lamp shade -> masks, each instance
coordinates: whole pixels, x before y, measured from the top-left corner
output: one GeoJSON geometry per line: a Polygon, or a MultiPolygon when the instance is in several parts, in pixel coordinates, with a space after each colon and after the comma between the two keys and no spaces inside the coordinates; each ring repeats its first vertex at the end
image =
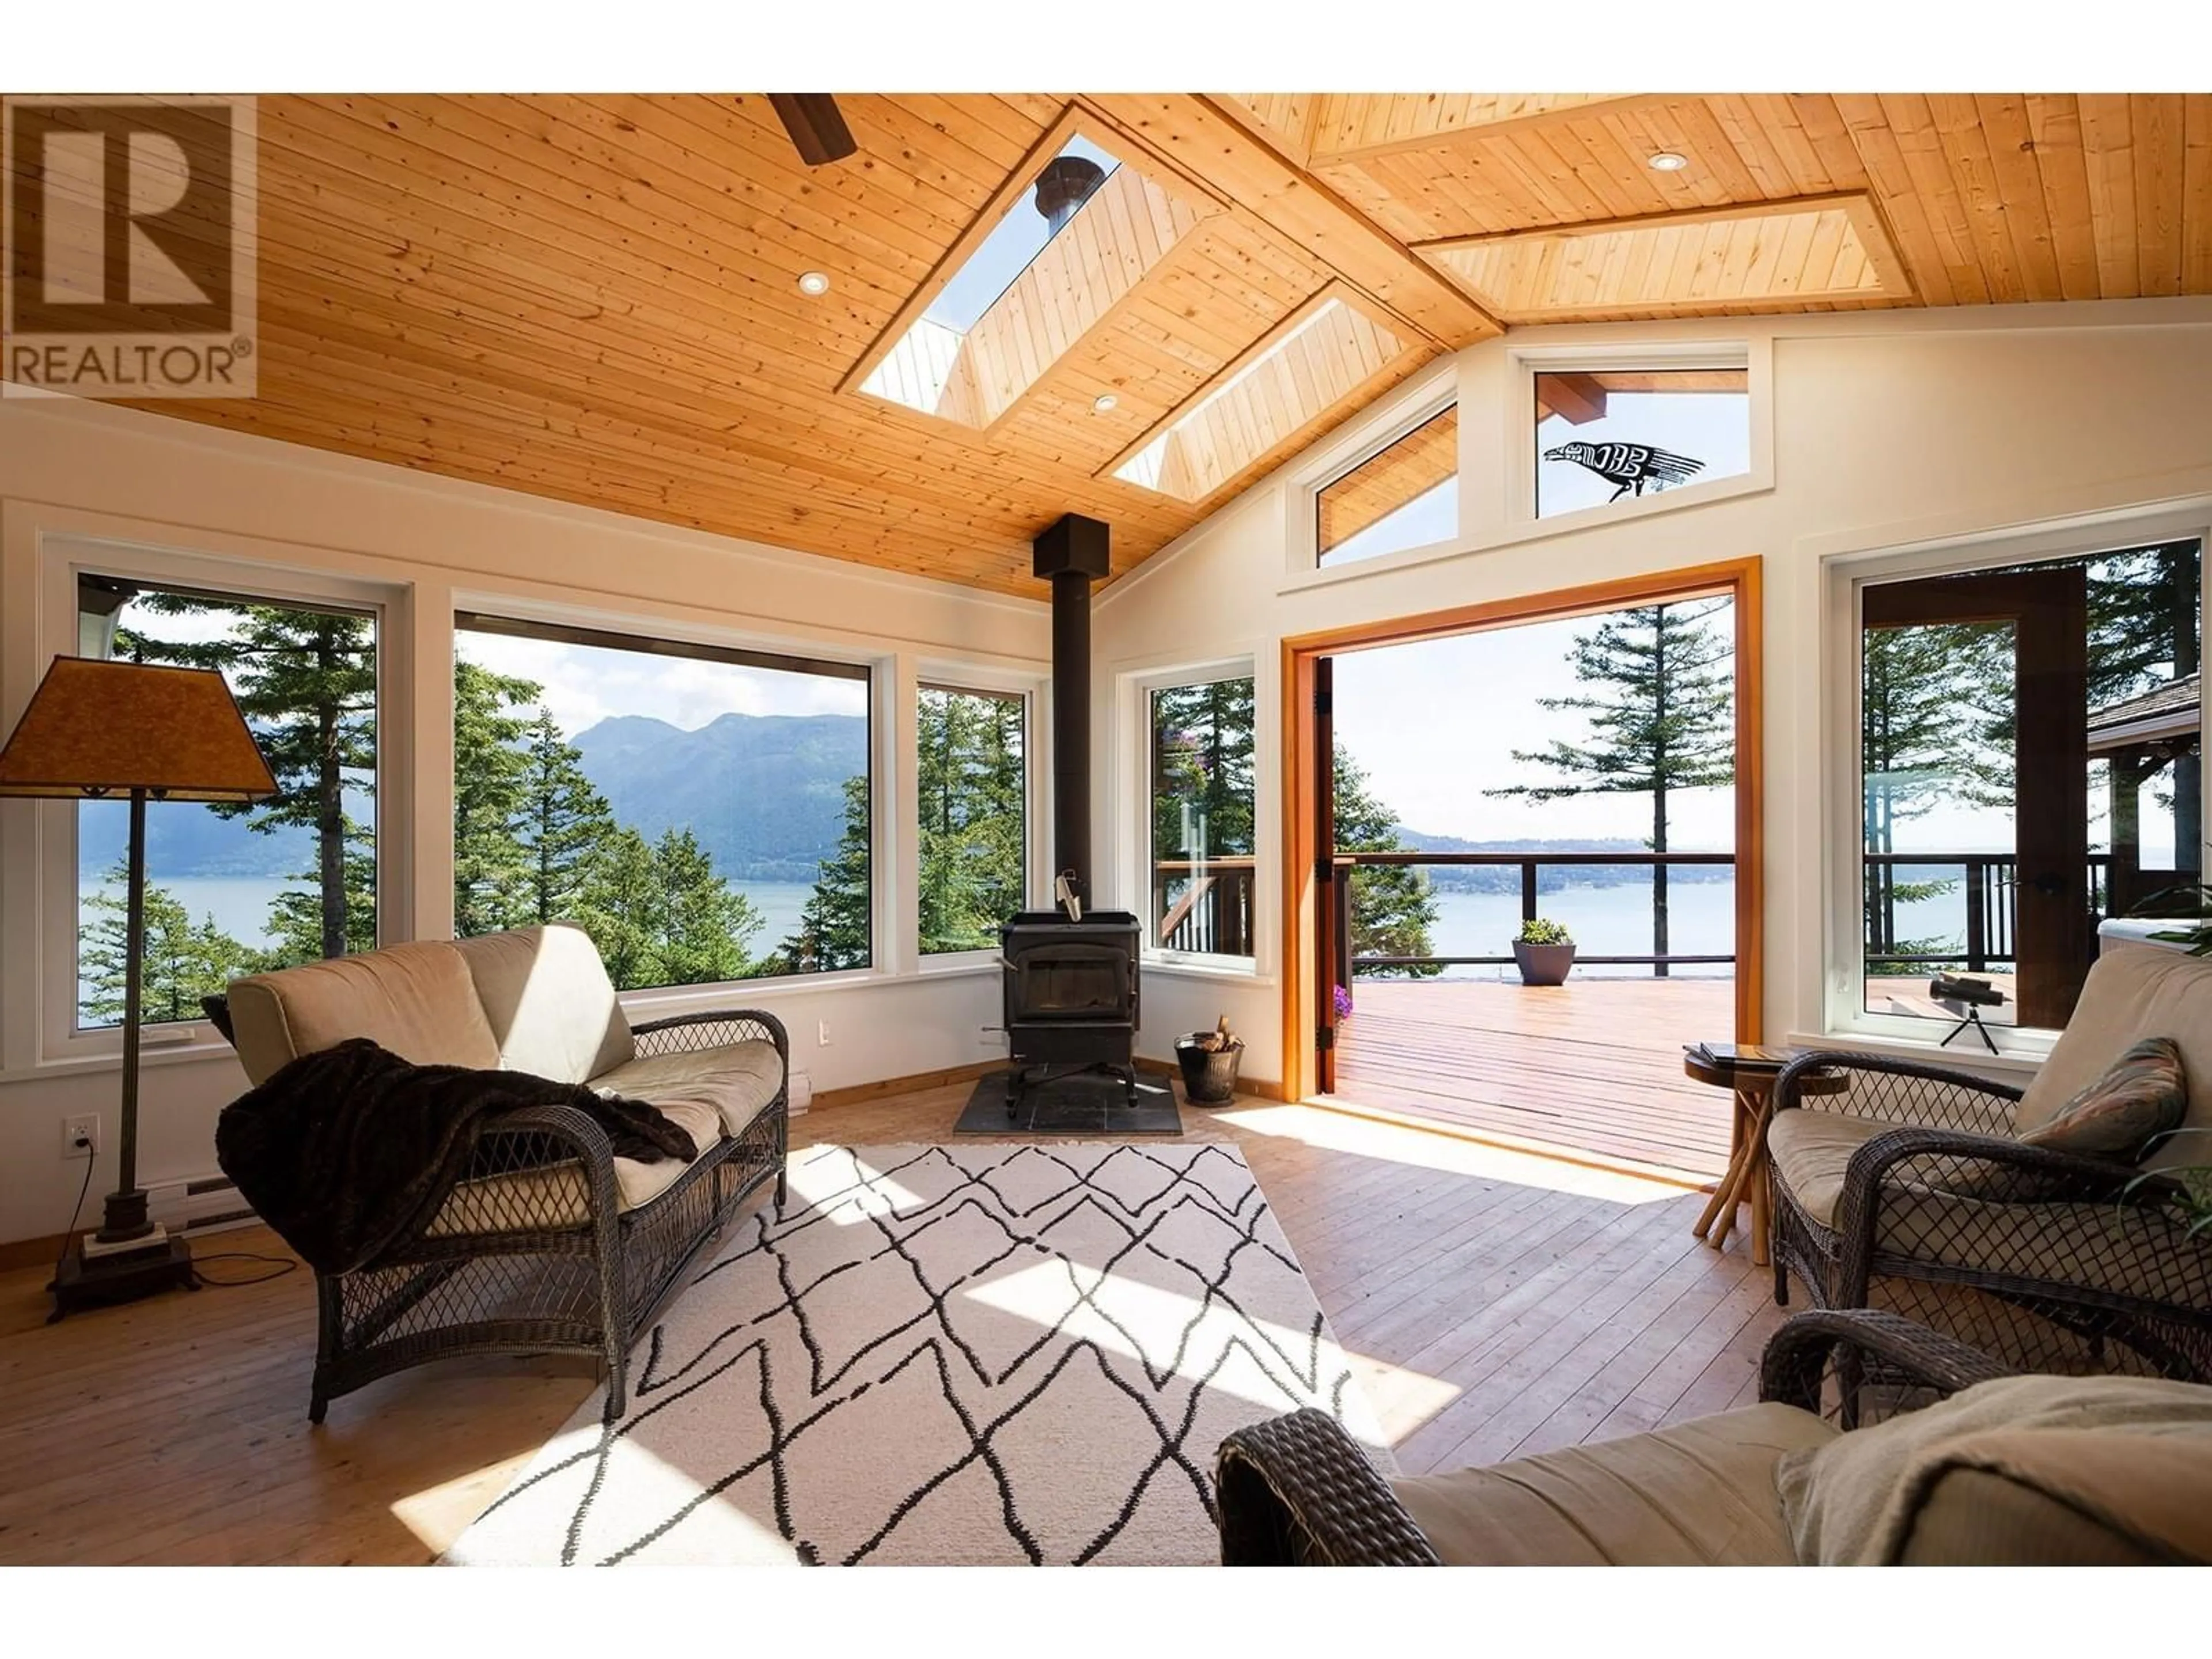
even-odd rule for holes
{"type": "Polygon", "coordinates": [[[211,670],[179,668],[64,656],[54,659],[0,756],[0,796],[68,797],[121,793],[142,787],[155,799],[201,802],[253,800],[276,793],[276,782],[222,676],[211,670]]]}

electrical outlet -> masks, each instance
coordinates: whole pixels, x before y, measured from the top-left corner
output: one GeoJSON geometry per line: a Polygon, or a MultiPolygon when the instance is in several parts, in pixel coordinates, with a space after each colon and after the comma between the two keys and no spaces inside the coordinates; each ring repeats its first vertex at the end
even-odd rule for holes
{"type": "Polygon", "coordinates": [[[98,1114],[84,1114],[65,1119],[63,1127],[63,1158],[68,1159],[97,1156],[100,1149],[100,1120],[98,1114]]]}
{"type": "Polygon", "coordinates": [[[830,1026],[827,1021],[819,1021],[817,1026],[817,1046],[830,1046],[832,1042],[830,1026]]]}

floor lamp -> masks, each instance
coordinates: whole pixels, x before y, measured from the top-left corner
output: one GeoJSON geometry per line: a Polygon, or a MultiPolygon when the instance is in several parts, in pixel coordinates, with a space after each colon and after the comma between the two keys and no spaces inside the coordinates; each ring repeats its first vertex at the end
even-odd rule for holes
{"type": "Polygon", "coordinates": [[[0,756],[0,796],[70,799],[128,798],[130,811],[118,1181],[97,1231],[67,1249],[53,1285],[55,1320],[80,1308],[121,1302],[193,1281],[189,1248],[150,1219],[137,1169],[147,803],[149,799],[195,802],[248,801],[274,794],[276,785],[223,678],[214,672],[60,656],[53,661],[0,756]]]}

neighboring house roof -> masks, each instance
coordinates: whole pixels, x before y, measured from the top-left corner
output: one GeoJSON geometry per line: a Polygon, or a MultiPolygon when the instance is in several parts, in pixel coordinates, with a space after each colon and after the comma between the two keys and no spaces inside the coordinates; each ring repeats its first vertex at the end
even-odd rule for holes
{"type": "Polygon", "coordinates": [[[2145,694],[2091,713],[2088,721],[2089,750],[2094,754],[2195,734],[2198,731],[2202,674],[2193,672],[2145,694]]]}

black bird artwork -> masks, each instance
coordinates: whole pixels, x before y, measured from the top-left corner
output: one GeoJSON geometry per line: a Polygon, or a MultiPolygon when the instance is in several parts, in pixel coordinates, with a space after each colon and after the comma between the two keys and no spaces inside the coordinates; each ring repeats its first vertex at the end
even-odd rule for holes
{"type": "Polygon", "coordinates": [[[1648,482],[1655,492],[1669,485],[1684,483],[1702,468],[1704,462],[1648,445],[1622,442],[1594,443],[1577,441],[1559,446],[1543,453],[1545,461],[1565,461],[1577,464],[1619,485],[1610,501],[1616,501],[1632,491],[1640,497],[1648,482]]]}

